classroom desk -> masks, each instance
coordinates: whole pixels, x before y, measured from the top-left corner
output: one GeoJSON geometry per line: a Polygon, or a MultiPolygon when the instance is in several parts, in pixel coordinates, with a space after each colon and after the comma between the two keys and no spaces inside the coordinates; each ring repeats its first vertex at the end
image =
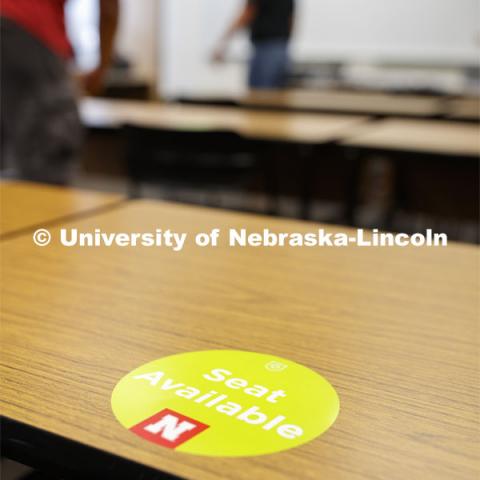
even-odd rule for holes
{"type": "Polygon", "coordinates": [[[465,124],[456,122],[387,119],[363,127],[343,143],[343,145],[371,149],[430,153],[435,154],[468,157],[476,157],[480,155],[480,128],[476,125],[465,124]]]}
{"type": "Polygon", "coordinates": [[[449,118],[455,120],[476,121],[480,121],[480,98],[476,97],[470,98],[464,98],[452,100],[448,101],[448,106],[449,118]]]}
{"type": "Polygon", "coordinates": [[[442,114],[441,103],[439,98],[413,95],[399,95],[371,92],[358,92],[299,90],[287,90],[275,92],[265,92],[261,91],[253,92],[243,98],[240,102],[246,106],[258,106],[317,111],[329,111],[339,113],[356,113],[376,115],[386,115],[420,117],[432,117],[442,114]]]}
{"type": "MultiPolygon", "coordinates": [[[[478,159],[480,155],[480,128],[475,124],[447,121],[431,121],[386,119],[358,130],[356,134],[341,144],[355,156],[360,164],[373,155],[381,155],[391,160],[394,174],[393,198],[387,211],[385,222],[386,228],[390,228],[396,212],[413,202],[413,211],[429,214],[440,218],[447,217],[455,219],[467,218],[475,222],[478,214],[474,206],[478,204],[478,159]],[[452,198],[448,204],[442,200],[452,198]]],[[[354,198],[358,198],[358,190],[353,193],[354,198]]]]}
{"type": "MultiPolygon", "coordinates": [[[[316,149],[293,153],[282,150],[280,154],[289,154],[293,162],[299,164],[303,185],[301,195],[302,218],[308,218],[311,200],[310,187],[306,187],[311,181],[311,165],[316,164],[319,158],[335,162],[325,148],[330,144],[352,135],[363,125],[369,123],[370,118],[365,116],[280,112],[251,110],[234,108],[204,107],[155,103],[85,98],[80,105],[81,116],[84,124],[91,129],[118,129],[127,124],[143,127],[182,131],[227,131],[236,133],[253,142],[255,148],[259,149],[264,157],[275,159],[279,154],[277,146],[281,144],[281,150],[287,143],[295,149],[306,146],[316,149]],[[268,152],[263,147],[259,148],[258,141],[265,143],[271,148],[268,152]]],[[[274,179],[276,174],[272,173],[268,176],[274,179]]],[[[352,211],[350,203],[346,209],[352,211]]]]}
{"type": "MultiPolygon", "coordinates": [[[[366,479],[471,480],[478,470],[478,358],[477,354],[478,304],[478,247],[453,244],[441,249],[298,248],[294,249],[199,249],[189,243],[181,254],[159,248],[64,248],[54,243],[47,248],[36,248],[28,235],[1,244],[3,264],[2,309],[1,414],[37,432],[42,454],[49,454],[51,433],[74,442],[183,478],[209,480],[366,479]],[[110,393],[119,379],[141,364],[171,354],[206,349],[240,349],[275,354],[302,363],[324,375],[335,386],[341,401],[340,417],[327,433],[306,445],[278,454],[242,459],[209,458],[186,455],[148,443],[119,426],[110,409],[110,393]]],[[[67,224],[82,231],[146,232],[159,228],[195,233],[216,228],[246,228],[250,231],[304,232],[318,229],[320,225],[155,202],[140,201],[67,224]]],[[[93,465],[93,453],[76,466],[86,469],[93,465]]],[[[56,460],[76,458],[58,447],[56,460]]],[[[140,475],[141,470],[127,478],[160,478],[140,475]]],[[[25,437],[12,446],[30,445],[25,437]]],[[[107,464],[114,473],[115,460],[107,464]]]]}
{"type": "Polygon", "coordinates": [[[64,220],[68,217],[107,207],[119,202],[122,197],[118,195],[78,190],[48,185],[14,181],[0,182],[0,238],[22,230],[45,226],[54,221],[64,220]]]}
{"type": "MultiPolygon", "coordinates": [[[[235,102],[238,106],[293,111],[316,112],[328,112],[354,114],[362,114],[380,116],[433,117],[441,115],[443,111],[443,103],[438,97],[414,95],[403,95],[364,91],[359,92],[351,91],[330,90],[286,89],[288,90],[253,91],[245,95],[231,97],[231,101],[235,102]]],[[[189,97],[195,101],[201,101],[202,97],[193,96],[189,97]]]]}
{"type": "Polygon", "coordinates": [[[163,104],[150,102],[126,101],[86,98],[80,104],[81,117],[86,126],[92,128],[118,128],[125,124],[138,126],[180,130],[194,130],[199,131],[226,130],[235,132],[248,138],[258,140],[291,142],[305,144],[316,144],[329,142],[354,132],[359,125],[367,121],[368,117],[292,113],[261,111],[248,111],[232,108],[220,108],[163,104]]]}

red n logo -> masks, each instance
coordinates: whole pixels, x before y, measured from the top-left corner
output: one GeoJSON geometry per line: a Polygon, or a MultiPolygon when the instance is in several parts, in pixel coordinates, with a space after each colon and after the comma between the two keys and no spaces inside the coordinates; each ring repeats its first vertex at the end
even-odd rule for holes
{"type": "Polygon", "coordinates": [[[197,435],[209,427],[209,426],[172,410],[165,409],[134,426],[130,430],[145,439],[168,448],[175,448],[197,435]]]}

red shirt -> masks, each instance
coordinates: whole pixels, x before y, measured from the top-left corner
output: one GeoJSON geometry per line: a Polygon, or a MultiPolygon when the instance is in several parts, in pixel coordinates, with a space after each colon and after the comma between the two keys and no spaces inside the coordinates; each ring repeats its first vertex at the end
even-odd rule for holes
{"type": "Polygon", "coordinates": [[[0,15],[13,21],[22,27],[38,39],[54,52],[64,58],[68,58],[72,56],[72,49],[69,41],[67,35],[64,18],[64,7],[67,0],[0,0],[0,15]]]}

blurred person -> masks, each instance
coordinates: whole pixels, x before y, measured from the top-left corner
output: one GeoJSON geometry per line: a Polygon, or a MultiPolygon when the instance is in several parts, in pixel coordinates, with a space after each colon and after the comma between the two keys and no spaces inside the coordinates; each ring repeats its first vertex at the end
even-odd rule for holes
{"type": "MultiPolygon", "coordinates": [[[[64,11],[67,0],[0,0],[0,7],[1,62],[0,75],[0,118],[2,169],[9,171],[15,176],[25,179],[62,183],[68,182],[75,158],[82,144],[82,129],[76,105],[77,86],[69,71],[73,53],[65,27],[64,11]]],[[[114,38],[118,21],[118,0],[99,0],[100,61],[95,69],[81,77],[81,88],[92,95],[98,93],[112,57],[114,38]]]]}
{"type": "Polygon", "coordinates": [[[233,36],[242,29],[249,29],[253,52],[250,62],[248,83],[251,89],[272,89],[284,87],[287,79],[289,63],[288,47],[293,28],[295,12],[295,0],[247,0],[243,9],[239,15],[233,22],[222,37],[213,55],[214,60],[223,62],[228,44],[233,36]]]}

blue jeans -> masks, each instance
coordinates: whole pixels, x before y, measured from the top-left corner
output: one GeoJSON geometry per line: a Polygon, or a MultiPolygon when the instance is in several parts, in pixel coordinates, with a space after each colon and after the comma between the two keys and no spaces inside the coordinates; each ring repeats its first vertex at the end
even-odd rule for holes
{"type": "Polygon", "coordinates": [[[257,89],[272,89],[284,87],[286,82],[289,64],[288,47],[288,41],[284,40],[267,40],[254,43],[253,47],[254,49],[252,58],[250,63],[249,82],[250,88],[257,89]]]}

